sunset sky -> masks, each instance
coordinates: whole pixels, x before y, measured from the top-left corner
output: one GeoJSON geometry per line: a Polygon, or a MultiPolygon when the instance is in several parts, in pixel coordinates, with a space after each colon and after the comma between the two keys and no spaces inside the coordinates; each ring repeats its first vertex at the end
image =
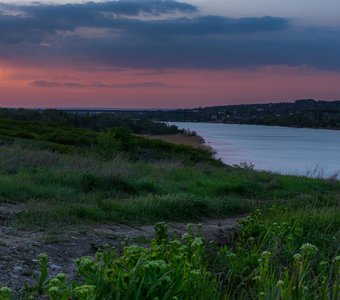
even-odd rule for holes
{"type": "Polygon", "coordinates": [[[37,2],[0,0],[0,107],[75,107],[136,108],[166,108],[189,107],[266,102],[291,101],[302,98],[309,98],[333,100],[340,99],[340,0],[287,0],[283,1],[265,0],[189,0],[185,2],[149,0],[93,1],[43,1],[37,2]]]}

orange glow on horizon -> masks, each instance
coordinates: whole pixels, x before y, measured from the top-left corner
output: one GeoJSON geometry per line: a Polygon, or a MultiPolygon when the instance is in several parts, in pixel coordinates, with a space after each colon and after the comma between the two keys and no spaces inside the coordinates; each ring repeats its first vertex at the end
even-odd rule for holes
{"type": "Polygon", "coordinates": [[[285,66],[271,66],[255,69],[210,70],[174,69],[163,70],[131,69],[118,69],[100,68],[96,70],[80,69],[16,67],[0,64],[0,106],[15,107],[84,107],[129,108],[168,108],[222,105],[248,103],[286,101],[304,98],[326,99],[331,100],[340,98],[340,88],[338,84],[340,80],[340,73],[306,68],[297,68],[285,66]]]}

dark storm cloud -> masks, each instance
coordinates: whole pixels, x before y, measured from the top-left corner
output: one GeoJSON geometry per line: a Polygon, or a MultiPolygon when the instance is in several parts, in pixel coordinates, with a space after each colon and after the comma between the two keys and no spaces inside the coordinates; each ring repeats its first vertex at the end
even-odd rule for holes
{"type": "MultiPolygon", "coordinates": [[[[23,6],[0,4],[0,58],[13,59],[21,59],[28,62],[46,64],[59,64],[63,61],[82,67],[99,64],[116,67],[149,68],[212,68],[249,67],[267,65],[308,65],[320,68],[333,69],[340,69],[340,29],[325,31],[317,28],[303,29],[293,27],[288,19],[271,17],[233,19],[219,16],[209,16],[200,14],[195,6],[177,1],[143,0],[139,1],[124,0],[95,3],[91,2],[80,4],[51,5],[41,4],[23,6]]],[[[41,86],[48,84],[41,81],[41,86]]]]}
{"type": "Polygon", "coordinates": [[[289,25],[287,19],[269,17],[233,19],[216,16],[182,17],[183,18],[155,20],[126,18],[132,16],[137,17],[144,13],[154,17],[166,13],[176,12],[187,13],[195,13],[197,8],[188,4],[171,1],[154,1],[117,1],[101,3],[72,4],[60,5],[45,5],[23,6],[17,8],[21,15],[0,15],[0,38],[1,42],[18,43],[27,41],[34,42],[42,41],[54,33],[65,31],[72,31],[79,27],[102,28],[117,30],[128,35],[137,35],[146,38],[167,38],[167,36],[188,35],[224,34],[247,33],[265,31],[272,31],[286,29],[289,25]]]}
{"type": "Polygon", "coordinates": [[[83,4],[78,4],[50,5],[42,4],[27,6],[23,6],[4,4],[0,4],[0,41],[9,43],[32,42],[41,42],[50,35],[59,31],[71,31],[80,26],[95,27],[106,27],[115,29],[124,27],[124,23],[131,23],[126,19],[123,21],[122,17],[135,17],[143,15],[155,16],[177,12],[186,13],[195,13],[197,8],[189,4],[173,1],[146,0],[136,1],[127,0],[125,1],[111,1],[100,3],[95,3],[91,2],[83,4]]]}

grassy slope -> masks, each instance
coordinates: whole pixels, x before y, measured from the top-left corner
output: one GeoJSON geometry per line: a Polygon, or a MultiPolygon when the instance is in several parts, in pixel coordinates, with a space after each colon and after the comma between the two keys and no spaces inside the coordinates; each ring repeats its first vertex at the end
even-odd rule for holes
{"type": "Polygon", "coordinates": [[[104,159],[99,155],[96,140],[97,132],[72,128],[2,120],[0,133],[3,144],[0,151],[0,202],[25,203],[25,209],[16,222],[22,226],[59,227],[63,225],[73,225],[85,222],[102,222],[109,221],[147,223],[167,220],[190,221],[205,217],[223,216],[235,213],[248,212],[255,207],[266,205],[273,202],[326,203],[330,205],[335,202],[340,192],[340,182],[280,175],[243,169],[231,168],[211,159],[209,153],[196,149],[133,137],[133,151],[127,150],[111,159],[104,159]]]}
{"type": "MultiPolygon", "coordinates": [[[[186,222],[206,217],[219,217],[237,213],[252,213],[244,222],[241,232],[228,245],[221,248],[199,249],[199,265],[202,269],[179,274],[183,269],[182,265],[176,263],[179,252],[186,257],[188,248],[160,252],[157,245],[151,247],[146,263],[153,259],[161,260],[164,255],[174,264],[166,269],[170,277],[169,286],[156,290],[156,296],[168,291],[169,299],[178,294],[175,290],[175,281],[182,282],[181,276],[192,278],[191,272],[211,272],[218,275],[219,285],[222,289],[220,296],[209,288],[216,285],[215,279],[205,278],[203,283],[198,280],[185,288],[189,296],[194,291],[205,294],[210,299],[232,298],[289,299],[337,299],[337,282],[340,278],[340,266],[333,258],[340,253],[340,212],[339,208],[340,182],[327,180],[280,175],[240,168],[232,168],[212,159],[208,152],[175,145],[132,137],[124,150],[117,153],[110,159],[104,158],[97,143],[98,132],[79,129],[10,121],[0,121],[0,203],[19,203],[24,205],[24,211],[13,221],[13,225],[28,228],[54,230],[85,223],[89,224],[113,221],[135,223],[150,223],[173,220],[186,222]],[[318,247],[317,254],[313,251],[300,247],[309,242],[318,247]],[[296,253],[303,254],[300,260],[293,258],[296,253]]],[[[98,270],[97,274],[86,273],[83,281],[97,287],[92,293],[103,293],[104,282],[98,282],[103,270],[98,270]]],[[[132,264],[126,267],[141,273],[135,274],[139,279],[124,277],[130,284],[144,282],[144,267],[132,264]]],[[[158,282],[161,274],[153,270],[151,284],[158,282]]],[[[124,287],[117,284],[118,293],[125,293],[124,287]]],[[[120,275],[113,275],[112,280],[120,280],[120,275]]],[[[174,249],[175,242],[164,247],[174,249]]],[[[111,257],[105,263],[109,268],[111,257]]],[[[128,260],[123,257],[119,259],[124,263],[128,260]]],[[[138,253],[143,254],[146,250],[140,249],[138,253]]],[[[193,299],[201,299],[198,293],[193,299]]],[[[145,291],[151,291],[146,284],[145,291]]],[[[70,295],[65,292],[65,300],[70,295]]],[[[134,248],[126,251],[138,251],[134,248]]]]}

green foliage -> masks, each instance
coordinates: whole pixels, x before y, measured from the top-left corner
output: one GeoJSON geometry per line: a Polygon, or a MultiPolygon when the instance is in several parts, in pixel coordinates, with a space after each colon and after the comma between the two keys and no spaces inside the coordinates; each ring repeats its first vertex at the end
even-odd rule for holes
{"type": "MultiPolygon", "coordinates": [[[[151,161],[133,160],[126,157],[126,151],[112,160],[104,159],[96,154],[88,151],[65,154],[39,149],[40,145],[35,141],[28,144],[20,141],[12,145],[3,146],[0,150],[0,195],[1,201],[16,203],[26,202],[25,209],[13,222],[18,226],[46,229],[62,227],[80,223],[114,221],[119,222],[148,223],[162,221],[191,221],[206,217],[221,217],[236,213],[246,213],[257,207],[269,206],[273,201],[288,203],[296,209],[303,207],[331,208],[337,205],[340,192],[340,182],[289,176],[284,176],[251,170],[228,167],[210,160],[194,163],[187,158],[190,153],[181,148],[176,154],[170,152],[168,146],[164,146],[166,161],[155,160],[151,161]]],[[[320,208],[317,215],[321,215],[320,208]]]]}
{"type": "MultiPolygon", "coordinates": [[[[155,227],[155,237],[148,246],[124,245],[122,249],[117,249],[106,246],[93,257],[83,257],[76,260],[77,281],[69,281],[63,273],[49,279],[47,272],[47,255],[39,255],[39,272],[35,279],[35,285],[24,289],[21,296],[27,299],[45,295],[52,299],[250,299],[274,299],[283,300],[294,299],[298,300],[317,299],[340,299],[340,262],[339,249],[332,253],[329,242],[318,247],[305,241],[311,236],[303,227],[296,227],[294,220],[288,217],[286,222],[267,224],[279,210],[289,211],[287,207],[274,207],[267,211],[259,211],[242,220],[242,227],[238,235],[229,245],[217,246],[213,243],[206,243],[202,237],[202,226],[197,226],[198,235],[194,235],[194,225],[188,225],[188,231],[180,239],[175,235],[170,239],[166,223],[158,223],[155,227]]],[[[7,287],[0,290],[1,299],[10,299],[10,291],[7,287]]],[[[316,225],[315,230],[322,230],[316,225]]]]}
{"type": "Polygon", "coordinates": [[[204,262],[205,252],[205,245],[202,236],[196,237],[193,233],[193,229],[190,224],[188,234],[183,235],[180,239],[176,238],[169,239],[166,223],[158,223],[155,227],[155,237],[147,248],[135,245],[125,246],[121,252],[106,246],[103,250],[98,252],[95,258],[89,257],[79,258],[76,262],[76,268],[80,280],[76,282],[71,282],[66,279],[64,274],[60,274],[51,279],[47,280],[45,262],[46,256],[40,256],[40,262],[39,275],[34,286],[26,289],[23,294],[26,298],[42,295],[48,296],[52,299],[171,299],[220,299],[218,280],[207,269],[204,262]]]}
{"type": "MultiPolygon", "coordinates": [[[[241,228],[227,245],[204,244],[202,238],[193,236],[191,231],[181,239],[168,238],[165,224],[156,225],[156,237],[148,247],[133,245],[124,247],[122,252],[107,248],[99,253],[96,258],[80,258],[77,263],[80,280],[75,282],[68,281],[63,273],[52,279],[47,274],[47,257],[43,254],[39,259],[39,274],[35,277],[36,285],[26,289],[21,299],[26,299],[30,296],[54,299],[170,299],[328,299],[339,299],[339,269],[340,213],[339,208],[340,182],[333,180],[312,179],[303,177],[287,176],[255,171],[251,166],[229,167],[213,159],[210,152],[155,140],[147,140],[133,135],[125,128],[114,128],[101,133],[73,127],[20,121],[0,120],[0,202],[25,203],[23,211],[7,224],[31,229],[58,231],[69,225],[76,230],[78,225],[111,221],[148,224],[161,221],[191,221],[209,217],[221,217],[233,214],[253,213],[241,222],[241,228]]],[[[11,291],[7,288],[0,288],[0,300],[12,299],[11,291]]],[[[46,112],[45,116],[68,124],[68,120],[54,116],[56,112],[46,112]]]]}
{"type": "Polygon", "coordinates": [[[67,126],[31,122],[27,121],[5,120],[0,120],[0,142],[8,144],[19,142],[42,149],[64,154],[97,154],[106,160],[113,160],[120,152],[129,158],[135,160],[164,160],[168,158],[173,159],[195,162],[202,161],[208,161],[217,163],[212,157],[212,153],[207,150],[201,149],[197,149],[182,145],[177,145],[158,140],[151,140],[131,135],[129,130],[124,127],[119,126],[100,132],[90,130],[67,126]]]}
{"type": "Polygon", "coordinates": [[[96,151],[106,159],[111,160],[115,158],[120,152],[133,152],[134,148],[134,145],[132,137],[127,129],[119,127],[113,128],[105,132],[97,134],[96,151]]]}
{"type": "Polygon", "coordinates": [[[132,118],[136,118],[170,122],[213,122],[241,124],[273,125],[295,127],[329,128],[340,129],[340,101],[318,101],[309,99],[297,100],[292,103],[275,103],[220,106],[186,109],[150,111],[137,111],[126,113],[120,113],[124,116],[128,116],[132,118]]]}
{"type": "Polygon", "coordinates": [[[78,149],[74,147],[62,144],[56,143],[54,144],[52,144],[49,148],[50,151],[59,153],[64,154],[71,154],[79,152],[79,149],[78,149]]]}
{"type": "MultiPolygon", "coordinates": [[[[20,109],[8,109],[0,108],[0,119],[31,122],[40,122],[44,124],[44,126],[54,125],[84,128],[97,131],[104,131],[116,127],[122,127],[136,134],[153,134],[157,135],[162,134],[175,134],[183,132],[176,126],[158,122],[156,123],[148,118],[136,118],[135,113],[121,112],[111,112],[107,111],[103,113],[83,112],[85,111],[75,112],[68,112],[60,110],[50,109],[40,111],[20,109]]],[[[63,135],[52,135],[51,138],[56,139],[58,143],[63,143],[62,140],[65,141],[63,135]]],[[[25,132],[18,132],[17,137],[30,138],[35,135],[30,135],[25,132]]]]}
{"type": "MultiPolygon", "coordinates": [[[[265,299],[337,299],[340,295],[340,281],[339,246],[339,225],[332,222],[339,222],[339,212],[332,216],[330,210],[327,215],[328,219],[324,221],[329,225],[327,229],[321,224],[298,219],[301,212],[297,212],[286,206],[275,206],[267,210],[262,211],[258,210],[241,221],[242,229],[236,239],[229,245],[216,250],[215,260],[211,259],[214,270],[223,272],[225,289],[229,292],[231,297],[241,298],[247,295],[252,298],[265,299]]],[[[309,218],[314,219],[309,210],[309,218]]]]}
{"type": "Polygon", "coordinates": [[[3,287],[1,288],[0,289],[0,300],[7,300],[11,299],[11,289],[7,287],[3,287]]]}

